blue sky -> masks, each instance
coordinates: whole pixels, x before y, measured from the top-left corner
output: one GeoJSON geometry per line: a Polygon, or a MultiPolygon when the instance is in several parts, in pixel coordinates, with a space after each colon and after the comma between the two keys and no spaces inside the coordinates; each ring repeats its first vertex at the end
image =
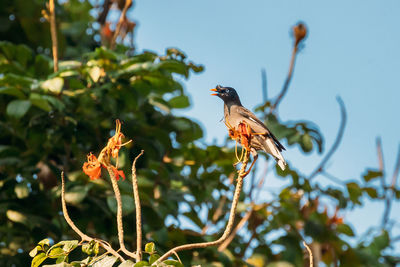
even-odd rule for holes
{"type": "MultiPolygon", "coordinates": [[[[391,178],[400,141],[399,105],[400,93],[398,80],[400,67],[400,1],[393,1],[319,1],[235,1],[221,0],[217,1],[157,0],[138,0],[128,15],[138,22],[135,38],[138,51],[151,50],[163,53],[167,47],[176,47],[184,51],[190,60],[205,65],[205,71],[184,82],[194,108],[180,112],[198,121],[206,131],[205,140],[221,142],[227,135],[225,127],[220,121],[223,111],[222,100],[210,96],[209,89],[219,84],[236,88],[244,105],[251,110],[262,101],[260,68],[265,68],[267,72],[269,98],[279,93],[287,73],[292,45],[289,29],[299,21],[304,21],[310,30],[304,49],[299,53],[291,87],[279,109],[281,120],[309,120],[318,124],[326,140],[325,148],[329,148],[335,138],[340,120],[339,108],[335,99],[337,95],[341,96],[347,108],[348,120],[345,134],[339,149],[329,163],[328,171],[343,180],[359,179],[366,167],[377,167],[375,137],[382,136],[385,165],[388,171],[388,183],[391,178]]],[[[367,202],[366,207],[344,214],[346,222],[351,222],[359,235],[369,227],[379,223],[383,209],[381,204],[367,202]]],[[[290,147],[284,155],[286,159],[306,173],[310,173],[322,157],[316,154],[306,155],[300,153],[297,147],[290,147]]],[[[282,184],[270,174],[268,186],[273,189],[282,184]]],[[[392,208],[392,218],[400,219],[398,212],[400,206],[398,202],[392,208]]],[[[327,183],[326,179],[319,176],[321,183],[327,183]]],[[[400,233],[399,226],[395,233],[400,233]]]]}

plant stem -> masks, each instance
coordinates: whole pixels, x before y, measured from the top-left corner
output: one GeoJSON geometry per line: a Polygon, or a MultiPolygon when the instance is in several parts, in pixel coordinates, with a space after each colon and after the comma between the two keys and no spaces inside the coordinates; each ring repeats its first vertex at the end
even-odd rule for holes
{"type": "Polygon", "coordinates": [[[145,150],[141,150],[141,152],[134,160],[132,166],[132,182],[133,192],[136,210],[136,229],[137,239],[136,241],[137,245],[136,256],[136,260],[137,262],[141,261],[142,253],[142,232],[141,211],[141,207],[139,195],[138,185],[136,173],[136,162],[139,157],[143,155],[144,151],[145,150]]]}

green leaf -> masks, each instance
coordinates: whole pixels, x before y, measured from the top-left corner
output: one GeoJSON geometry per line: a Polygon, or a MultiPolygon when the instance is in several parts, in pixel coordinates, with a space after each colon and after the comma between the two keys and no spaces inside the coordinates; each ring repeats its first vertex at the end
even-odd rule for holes
{"type": "Polygon", "coordinates": [[[36,267],[40,266],[40,265],[43,261],[47,259],[47,258],[46,254],[42,252],[35,256],[32,260],[31,267],[36,267]]]}
{"type": "Polygon", "coordinates": [[[273,262],[267,265],[266,267],[294,267],[294,265],[289,262],[283,261],[276,261],[278,262],[273,262]]]}
{"type": "Polygon", "coordinates": [[[41,86],[44,90],[57,94],[59,94],[62,90],[64,83],[64,79],[60,77],[56,77],[42,82],[41,86]]]}
{"type": "Polygon", "coordinates": [[[182,108],[186,108],[190,106],[189,98],[187,96],[183,95],[179,96],[177,96],[172,98],[168,101],[169,105],[173,108],[177,108],[181,109],[182,108]]]}
{"type": "Polygon", "coordinates": [[[157,261],[160,257],[160,255],[156,254],[152,254],[151,256],[150,254],[149,261],[150,265],[157,261]]]}
{"type": "Polygon", "coordinates": [[[165,264],[174,266],[179,267],[184,267],[183,264],[178,261],[174,260],[164,260],[166,261],[161,262],[165,264]]]}
{"type": "Polygon", "coordinates": [[[117,266],[120,267],[134,267],[135,265],[135,263],[129,260],[127,260],[123,262],[119,265],[117,266]]]}
{"type": "Polygon", "coordinates": [[[4,94],[14,96],[20,99],[25,99],[26,97],[24,93],[21,90],[14,87],[1,87],[0,90],[0,94],[4,94]]]}
{"type": "Polygon", "coordinates": [[[62,263],[48,265],[44,265],[41,267],[79,267],[82,265],[78,264],[71,264],[64,262],[60,262],[62,263]]]}
{"type": "Polygon", "coordinates": [[[302,137],[302,141],[301,146],[304,152],[310,152],[312,150],[313,146],[312,140],[310,135],[308,134],[304,134],[302,137]]]}
{"type": "Polygon", "coordinates": [[[140,261],[138,262],[133,266],[135,267],[150,266],[150,264],[148,262],[144,261],[140,261]]]}
{"type": "Polygon", "coordinates": [[[43,248],[47,247],[45,246],[50,246],[50,240],[48,239],[44,239],[42,240],[37,244],[39,245],[43,248]]]}
{"type": "Polygon", "coordinates": [[[65,251],[62,248],[58,247],[54,247],[56,248],[49,249],[48,253],[47,251],[47,256],[50,258],[57,258],[61,256],[65,256],[66,255],[65,251]]]}
{"type": "Polygon", "coordinates": [[[41,247],[39,246],[37,246],[29,252],[30,257],[35,257],[37,255],[38,251],[42,250],[41,249],[41,247]]]}
{"type": "Polygon", "coordinates": [[[370,169],[368,169],[366,173],[366,174],[363,175],[364,180],[367,182],[371,181],[372,180],[377,178],[382,177],[383,174],[382,171],[378,170],[370,169]]]}
{"type": "Polygon", "coordinates": [[[153,254],[155,251],[155,244],[152,242],[148,243],[145,245],[145,252],[151,254],[153,254]]]}
{"type": "Polygon", "coordinates": [[[158,96],[157,96],[154,95],[149,97],[149,103],[154,106],[157,107],[162,110],[168,113],[170,112],[170,108],[169,103],[165,101],[165,100],[158,96]]]}
{"type": "Polygon", "coordinates": [[[65,194],[65,198],[66,202],[71,204],[76,205],[82,202],[85,198],[89,190],[91,189],[92,185],[83,186],[79,185],[74,187],[73,188],[68,190],[65,194]]]}
{"type": "Polygon", "coordinates": [[[28,184],[25,180],[24,182],[17,184],[14,189],[15,193],[19,199],[21,199],[25,198],[29,196],[29,189],[28,184]]]}
{"type": "Polygon", "coordinates": [[[28,217],[24,214],[18,211],[12,210],[7,210],[6,214],[9,220],[13,221],[14,222],[25,224],[28,224],[29,222],[28,217]]]}
{"type": "Polygon", "coordinates": [[[363,189],[365,190],[364,191],[368,194],[370,198],[374,199],[378,198],[378,194],[376,189],[372,187],[367,187],[363,189]]]}
{"type": "Polygon", "coordinates": [[[77,247],[79,242],[78,240],[69,240],[65,241],[62,241],[57,244],[64,246],[62,248],[65,252],[69,253],[69,252],[77,247]]]}
{"type": "Polygon", "coordinates": [[[353,182],[349,182],[351,183],[347,183],[346,185],[349,195],[350,199],[354,204],[358,204],[361,205],[361,203],[359,200],[362,194],[362,191],[358,184],[353,182]]]}
{"type": "MultiPolygon", "coordinates": [[[[128,195],[123,195],[121,196],[122,204],[123,216],[127,215],[131,213],[132,213],[135,208],[134,203],[132,196],[128,195]]],[[[116,200],[114,196],[111,196],[107,197],[107,203],[112,212],[117,213],[117,204],[116,200]]]]}
{"type": "Polygon", "coordinates": [[[41,95],[36,93],[32,93],[30,96],[30,100],[33,105],[47,112],[48,112],[52,109],[46,98],[45,98],[41,95]]]}
{"type": "Polygon", "coordinates": [[[102,74],[102,69],[100,67],[96,66],[92,67],[89,71],[89,74],[91,78],[93,81],[93,82],[97,83],[100,78],[102,74]]]}
{"type": "Polygon", "coordinates": [[[107,256],[105,257],[99,261],[98,261],[91,266],[93,267],[112,267],[113,265],[117,260],[118,259],[114,256],[107,256]]]}
{"type": "Polygon", "coordinates": [[[338,224],[336,230],[338,231],[336,232],[342,233],[348,236],[355,236],[353,231],[351,227],[349,225],[345,224],[338,224]]]}
{"type": "Polygon", "coordinates": [[[11,117],[17,118],[18,119],[22,117],[26,114],[29,109],[31,105],[31,102],[28,100],[12,100],[7,106],[7,111],[6,109],[7,114],[11,117]]]}

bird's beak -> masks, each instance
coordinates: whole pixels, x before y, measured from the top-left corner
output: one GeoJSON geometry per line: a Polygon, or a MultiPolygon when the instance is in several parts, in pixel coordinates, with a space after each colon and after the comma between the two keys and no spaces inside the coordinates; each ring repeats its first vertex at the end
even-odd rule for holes
{"type": "Polygon", "coordinates": [[[217,93],[216,93],[210,94],[214,96],[218,96],[218,95],[218,90],[215,88],[209,90],[212,91],[217,92],[217,93]]]}

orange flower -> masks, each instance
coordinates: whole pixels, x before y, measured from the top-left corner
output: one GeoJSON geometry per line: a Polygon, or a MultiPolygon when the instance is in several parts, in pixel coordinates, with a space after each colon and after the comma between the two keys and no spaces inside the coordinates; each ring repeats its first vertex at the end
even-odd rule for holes
{"type": "Polygon", "coordinates": [[[238,133],[240,138],[240,142],[242,146],[246,148],[246,150],[250,150],[250,143],[251,135],[252,135],[250,127],[247,123],[243,122],[241,122],[238,126],[238,133]]]}
{"type": "Polygon", "coordinates": [[[89,176],[91,180],[97,179],[100,178],[101,174],[101,165],[98,161],[96,157],[96,156],[91,153],[90,152],[87,156],[87,162],[85,162],[82,168],[85,174],[89,176]]]}
{"type": "Polygon", "coordinates": [[[121,124],[119,120],[116,120],[116,130],[114,136],[109,139],[107,146],[111,151],[111,155],[113,158],[117,158],[118,156],[119,151],[122,145],[122,138],[124,138],[123,132],[122,134],[121,131],[121,124]]]}
{"type": "Polygon", "coordinates": [[[114,173],[116,180],[119,180],[120,175],[124,181],[125,180],[125,176],[122,170],[118,170],[116,167],[112,166],[111,167],[114,173]]]}

